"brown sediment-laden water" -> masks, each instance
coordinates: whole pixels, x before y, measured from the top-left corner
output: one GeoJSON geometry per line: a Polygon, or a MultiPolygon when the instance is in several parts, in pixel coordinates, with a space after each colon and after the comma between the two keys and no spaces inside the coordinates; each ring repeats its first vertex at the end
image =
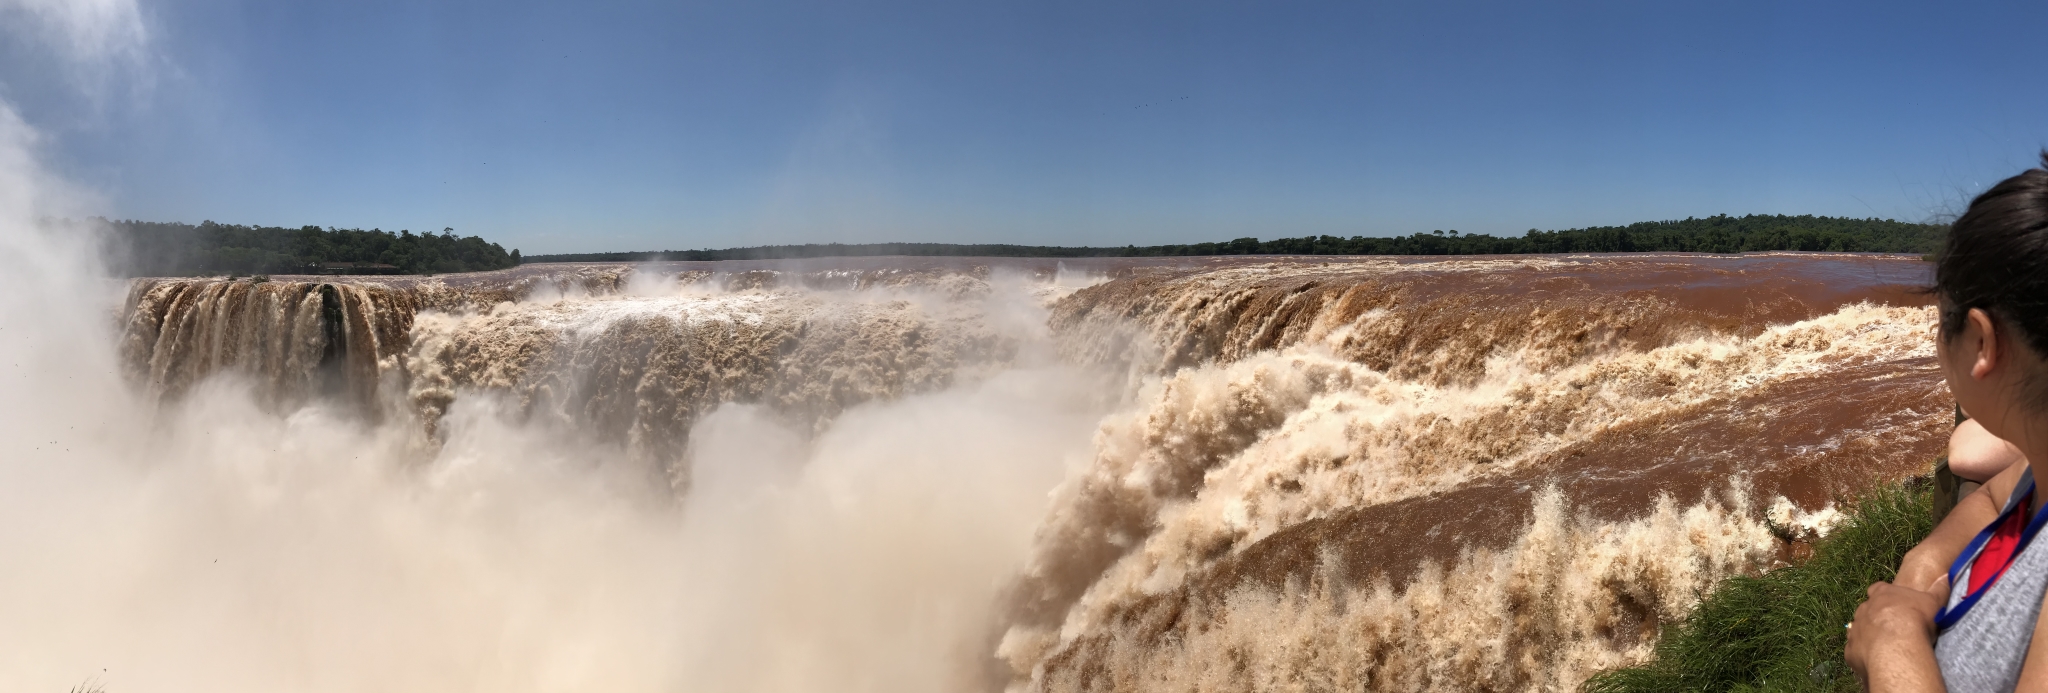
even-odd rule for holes
{"type": "Polygon", "coordinates": [[[1922,264],[1890,257],[1636,257],[1305,263],[1137,273],[1074,293],[1054,308],[1052,323],[1071,359],[1120,364],[1142,373],[1133,405],[1102,422],[1091,467],[1063,483],[1008,607],[1009,621],[998,648],[1017,680],[1045,690],[1569,690],[1594,671],[1642,659],[1659,625],[1682,615],[1714,579],[1763,566],[1778,555],[1766,514],[1787,525],[1824,522],[1832,500],[1873,481],[1923,473],[1945,434],[1949,402],[1933,366],[1922,264]]]}
{"type": "MultiPolygon", "coordinates": [[[[485,458],[473,437],[485,419],[581,458],[622,460],[685,523],[701,534],[649,540],[693,547],[640,570],[715,592],[702,562],[736,561],[738,605],[657,610],[667,618],[749,623],[740,635],[669,638],[677,680],[719,681],[734,690],[802,689],[857,673],[852,690],[1570,690],[1595,671],[1644,659],[1659,627],[1683,615],[1712,581],[1779,561],[1785,532],[1824,532],[1836,502],[1873,483],[1921,474],[1942,445],[1951,404],[1933,364],[1927,264],[1914,257],[1845,254],[1675,255],[1450,257],[1097,259],[871,258],[768,262],[530,265],[500,272],[427,277],[136,280],[127,294],[116,341],[126,380],[160,410],[206,394],[205,382],[234,382],[277,413],[313,406],[373,431],[401,468],[432,477],[485,458]],[[780,500],[734,515],[705,514],[766,487],[780,500]],[[737,673],[725,660],[808,671],[777,677],[737,673]]],[[[539,593],[577,586],[540,581],[521,587],[539,593]]],[[[612,588],[662,594],[661,581],[612,588]]]]}

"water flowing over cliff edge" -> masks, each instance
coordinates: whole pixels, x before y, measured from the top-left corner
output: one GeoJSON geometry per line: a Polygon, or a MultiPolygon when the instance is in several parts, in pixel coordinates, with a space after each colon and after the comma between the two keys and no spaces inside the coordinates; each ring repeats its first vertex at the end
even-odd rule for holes
{"type": "MultiPolygon", "coordinates": [[[[552,265],[431,278],[136,281],[121,312],[119,350],[129,381],[162,409],[213,383],[233,383],[276,412],[311,407],[379,432],[401,465],[444,476],[472,455],[479,416],[600,460],[686,517],[768,488],[790,503],[834,455],[861,457],[866,481],[823,482],[817,502],[885,515],[893,476],[917,469],[921,503],[962,492],[903,523],[994,523],[980,539],[874,523],[898,540],[817,544],[828,532],[790,519],[802,503],[743,516],[796,528],[776,567],[851,572],[851,586],[823,587],[757,562],[731,570],[780,584],[719,622],[767,618],[762,633],[807,633],[788,641],[832,648],[819,634],[862,622],[811,615],[858,608],[861,581],[912,583],[949,565],[948,550],[974,554],[964,587],[934,594],[951,609],[943,627],[896,634],[929,643],[883,656],[854,688],[1077,690],[1570,690],[1593,671],[1642,659],[1657,632],[1716,578],[1781,560],[1782,534],[1824,528],[1833,500],[1873,481],[1917,474],[1941,445],[1949,403],[1933,364],[1923,262],[1894,256],[1790,255],[1405,259],[1011,260],[875,258],[787,263],[552,265]],[[944,420],[909,413],[925,403],[976,412],[975,397],[1031,401],[980,410],[986,448],[947,439],[944,420]],[[1009,458],[1038,445],[992,478],[980,458],[1009,458]]],[[[804,688],[797,679],[726,678],[736,689],[804,688]]],[[[746,645],[682,642],[692,660],[746,645]]],[[[711,543],[758,540],[704,529],[711,543]]],[[[694,548],[683,562],[726,555],[694,548]]]]}

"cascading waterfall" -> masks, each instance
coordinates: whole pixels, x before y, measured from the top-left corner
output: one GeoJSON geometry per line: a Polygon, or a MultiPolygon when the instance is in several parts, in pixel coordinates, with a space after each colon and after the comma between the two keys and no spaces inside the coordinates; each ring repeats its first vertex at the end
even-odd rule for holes
{"type": "MultiPolygon", "coordinates": [[[[1019,497],[1044,497],[998,564],[1009,577],[946,631],[940,687],[1045,690],[1571,689],[1593,671],[1641,659],[1660,625],[1683,615],[1703,585],[1780,559],[1783,542],[1765,528],[1765,508],[1803,517],[1874,479],[1914,475],[1939,444],[1947,402],[1932,364],[1920,263],[1900,257],[1778,255],[1338,261],[970,261],[894,258],[784,265],[533,266],[496,273],[425,278],[136,281],[123,310],[121,352],[132,383],[173,409],[213,374],[237,378],[279,409],[340,400],[436,466],[464,458],[479,411],[533,434],[656,472],[688,513],[723,501],[733,474],[794,474],[704,467],[710,457],[778,459],[828,455],[852,426],[893,430],[861,411],[1016,385],[1018,374],[1082,384],[1065,406],[1093,423],[1087,454],[1067,453],[1019,497]],[[732,415],[784,432],[797,448],[732,448],[732,415]]],[[[921,553],[866,556],[813,546],[846,570],[912,570],[944,559],[921,553]]],[[[949,453],[967,470],[986,451],[949,453]]]]}
{"type": "Polygon", "coordinates": [[[137,281],[124,312],[124,354],[132,376],[156,396],[171,401],[209,374],[231,370],[254,381],[267,402],[295,405],[320,392],[343,394],[365,413],[415,419],[429,442],[460,391],[509,396],[524,417],[661,464],[680,487],[688,482],[681,462],[693,423],[723,403],[757,404],[813,431],[851,405],[943,389],[959,378],[985,376],[1013,361],[1018,340],[988,326],[978,303],[988,298],[984,279],[960,273],[884,284],[839,272],[804,278],[835,289],[778,288],[779,273],[685,273],[629,286],[627,270],[522,281],[491,291],[452,291],[444,284],[391,287],[344,282],[197,279],[137,281]]]}
{"type": "Polygon", "coordinates": [[[383,362],[405,350],[417,303],[404,293],[352,284],[194,280],[142,280],[134,283],[123,316],[122,348],[130,373],[157,395],[173,398],[208,375],[229,369],[255,376],[261,393],[273,403],[298,403],[321,391],[343,392],[363,405],[374,401],[383,362]]]}
{"type": "Polygon", "coordinates": [[[1038,548],[1010,595],[1010,624],[998,645],[1018,685],[1049,690],[1571,689],[1592,672],[1646,657],[1658,623],[1683,615],[1700,587],[1775,558],[1779,547],[1755,511],[1772,497],[1794,496],[1812,508],[1872,477],[1917,474],[1940,440],[1945,403],[1925,329],[1933,314],[1894,282],[1818,283],[1828,260],[1640,258],[1589,261],[1542,258],[1421,263],[1382,262],[1155,273],[1086,289],[1059,304],[1052,318],[1069,357],[1151,371],[1135,408],[1103,422],[1092,467],[1064,484],[1040,531],[1038,548]],[[1737,295],[1713,295],[1739,271],[1737,295]]]}

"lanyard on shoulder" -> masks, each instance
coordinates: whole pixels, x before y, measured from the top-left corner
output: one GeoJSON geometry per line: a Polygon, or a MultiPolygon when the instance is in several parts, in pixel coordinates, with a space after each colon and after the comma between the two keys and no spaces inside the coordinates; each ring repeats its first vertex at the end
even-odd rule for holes
{"type": "MultiPolygon", "coordinates": [[[[2003,574],[2027,547],[2044,525],[2048,525],[2048,503],[2042,503],[2043,507],[2032,516],[2024,528],[2010,559],[2000,574],[1993,577],[1976,590],[1967,592],[1963,598],[1950,605],[1945,605],[1937,615],[1935,621],[1939,631],[1945,631],[1958,622],[1971,610],[1980,598],[2002,578],[2003,574]]],[[[2028,499],[2036,493],[2036,485],[2029,469],[2022,488],[2015,488],[2014,493],[2018,500],[2005,510],[1971,541],[1952,564],[1948,572],[1949,584],[1952,590],[1961,584],[1958,580],[1962,571],[1974,561],[1983,547],[2012,514],[2025,511],[2028,499]]]]}

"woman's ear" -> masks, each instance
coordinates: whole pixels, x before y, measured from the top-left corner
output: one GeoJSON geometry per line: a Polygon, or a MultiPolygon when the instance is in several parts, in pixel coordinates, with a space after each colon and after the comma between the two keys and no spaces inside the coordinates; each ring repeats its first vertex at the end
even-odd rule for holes
{"type": "Polygon", "coordinates": [[[1971,361],[1970,373],[1973,378],[1981,380],[1989,376],[1998,365],[2001,357],[1999,337],[1994,324],[1987,312],[1979,308],[1971,308],[1965,318],[1966,324],[1961,345],[1975,353],[1969,354],[1971,361]]]}

